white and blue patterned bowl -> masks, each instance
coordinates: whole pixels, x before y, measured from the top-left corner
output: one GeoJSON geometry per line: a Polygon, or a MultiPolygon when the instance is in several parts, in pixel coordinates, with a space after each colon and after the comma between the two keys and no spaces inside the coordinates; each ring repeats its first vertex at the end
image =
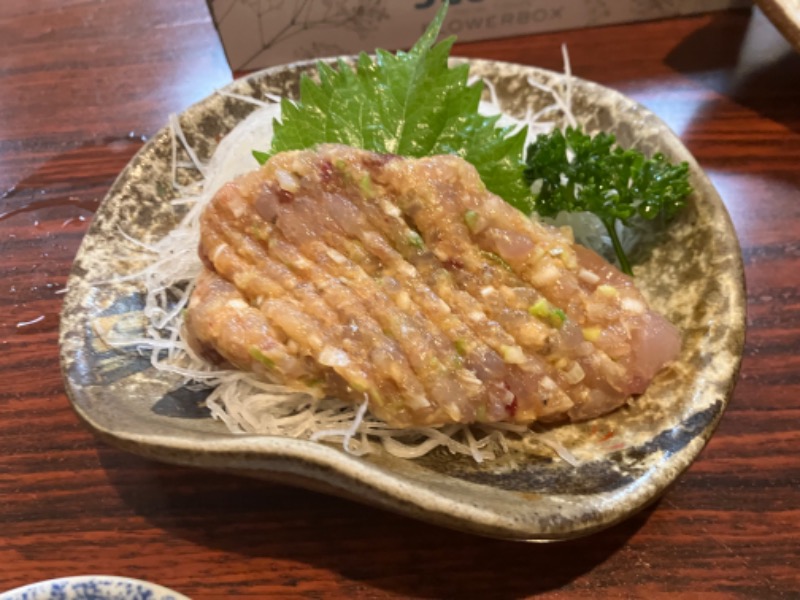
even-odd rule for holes
{"type": "Polygon", "coordinates": [[[0,600],[191,600],[183,595],[156,584],[140,580],[114,576],[98,575],[85,575],[47,580],[31,584],[0,594],[0,600]]]}

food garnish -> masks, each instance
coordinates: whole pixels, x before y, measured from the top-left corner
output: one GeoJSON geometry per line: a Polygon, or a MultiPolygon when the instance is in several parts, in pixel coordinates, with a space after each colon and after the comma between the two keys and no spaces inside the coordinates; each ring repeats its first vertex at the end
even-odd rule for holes
{"type": "Polygon", "coordinates": [[[281,151],[308,149],[323,143],[337,143],[385,154],[419,157],[453,153],[474,165],[488,189],[516,207],[528,213],[532,211],[531,194],[524,180],[522,156],[527,130],[496,126],[500,116],[485,116],[478,111],[483,89],[483,82],[469,83],[469,67],[466,63],[448,68],[449,53],[456,37],[451,36],[434,45],[447,11],[445,2],[425,32],[409,52],[392,53],[378,49],[374,59],[362,52],[354,69],[339,59],[337,70],[322,62],[318,63],[319,83],[304,75],[301,79],[299,100],[282,99],[280,120],[275,123],[270,152],[253,152],[261,165],[271,156],[281,151]]]}
{"type": "Polygon", "coordinates": [[[632,276],[632,268],[617,234],[617,224],[630,225],[635,218],[651,221],[659,217],[671,219],[683,208],[692,189],[688,181],[688,164],[673,165],[660,153],[648,159],[641,152],[631,149],[625,150],[615,144],[615,135],[602,132],[592,136],[576,128],[568,127],[564,133],[557,129],[548,134],[540,134],[527,150],[525,177],[530,184],[535,197],[534,204],[536,212],[545,217],[555,217],[561,212],[588,212],[597,216],[607,230],[623,272],[632,276]]]}

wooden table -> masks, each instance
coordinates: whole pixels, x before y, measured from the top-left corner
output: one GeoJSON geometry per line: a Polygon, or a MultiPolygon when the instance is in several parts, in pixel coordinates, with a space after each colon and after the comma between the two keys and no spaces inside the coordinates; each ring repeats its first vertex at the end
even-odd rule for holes
{"type": "Polygon", "coordinates": [[[448,531],[352,503],[286,487],[158,464],[122,452],[97,441],[77,419],[66,398],[58,365],[57,331],[61,289],[93,211],[120,169],[167,118],[231,79],[222,50],[203,0],[4,0],[0,5],[0,416],[0,590],[51,577],[84,573],[108,573],[154,580],[195,598],[256,597],[457,597],[514,598],[542,593],[554,597],[800,598],[800,110],[800,59],[763,18],[745,11],[461,45],[456,53],[561,68],[559,43],[568,43],[575,74],[619,89],[659,113],[682,138],[719,188],[739,233],[747,272],[749,329],[742,371],[732,402],[718,430],[701,457],[659,503],[633,519],[591,538],[545,546],[499,542],[448,531]]]}

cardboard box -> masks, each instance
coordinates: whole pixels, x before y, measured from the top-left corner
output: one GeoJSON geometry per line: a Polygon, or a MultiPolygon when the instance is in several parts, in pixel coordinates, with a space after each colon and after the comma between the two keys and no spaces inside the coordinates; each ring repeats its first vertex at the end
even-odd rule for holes
{"type": "MultiPolygon", "coordinates": [[[[211,11],[231,67],[235,71],[252,70],[314,57],[353,54],[363,50],[408,48],[418,37],[433,17],[442,0],[209,0],[211,11]]],[[[442,32],[446,34],[456,34],[461,41],[493,38],[662,18],[748,6],[752,3],[744,0],[453,0],[442,32]]]]}

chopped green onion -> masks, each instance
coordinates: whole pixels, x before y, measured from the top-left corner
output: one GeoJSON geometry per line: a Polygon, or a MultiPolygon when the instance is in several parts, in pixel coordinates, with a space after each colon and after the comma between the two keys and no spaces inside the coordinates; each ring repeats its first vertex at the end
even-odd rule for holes
{"type": "Polygon", "coordinates": [[[601,329],[595,326],[595,327],[582,328],[582,332],[583,336],[586,341],[593,342],[597,341],[600,337],[601,333],[601,329]]]}
{"type": "Polygon", "coordinates": [[[551,324],[553,327],[560,328],[567,319],[566,313],[561,309],[557,307],[553,307],[546,299],[541,298],[533,305],[528,308],[528,313],[533,316],[538,318],[551,324]]]}
{"type": "Polygon", "coordinates": [[[373,191],[372,180],[368,174],[364,174],[362,178],[359,181],[359,187],[363,196],[369,198],[373,196],[373,191]]]}
{"type": "Polygon", "coordinates": [[[417,232],[412,230],[409,233],[407,237],[409,243],[413,246],[419,249],[424,249],[424,242],[421,236],[417,232]]]}
{"type": "Polygon", "coordinates": [[[471,232],[475,232],[479,218],[479,214],[473,210],[469,210],[464,213],[464,221],[468,228],[471,232]]]}
{"type": "Polygon", "coordinates": [[[269,369],[274,369],[276,366],[275,362],[264,354],[259,348],[254,346],[249,349],[249,355],[255,360],[259,362],[269,369]]]}
{"type": "Polygon", "coordinates": [[[508,271],[514,271],[511,267],[502,257],[497,254],[493,252],[481,250],[480,252],[483,257],[499,265],[508,271]]]}

